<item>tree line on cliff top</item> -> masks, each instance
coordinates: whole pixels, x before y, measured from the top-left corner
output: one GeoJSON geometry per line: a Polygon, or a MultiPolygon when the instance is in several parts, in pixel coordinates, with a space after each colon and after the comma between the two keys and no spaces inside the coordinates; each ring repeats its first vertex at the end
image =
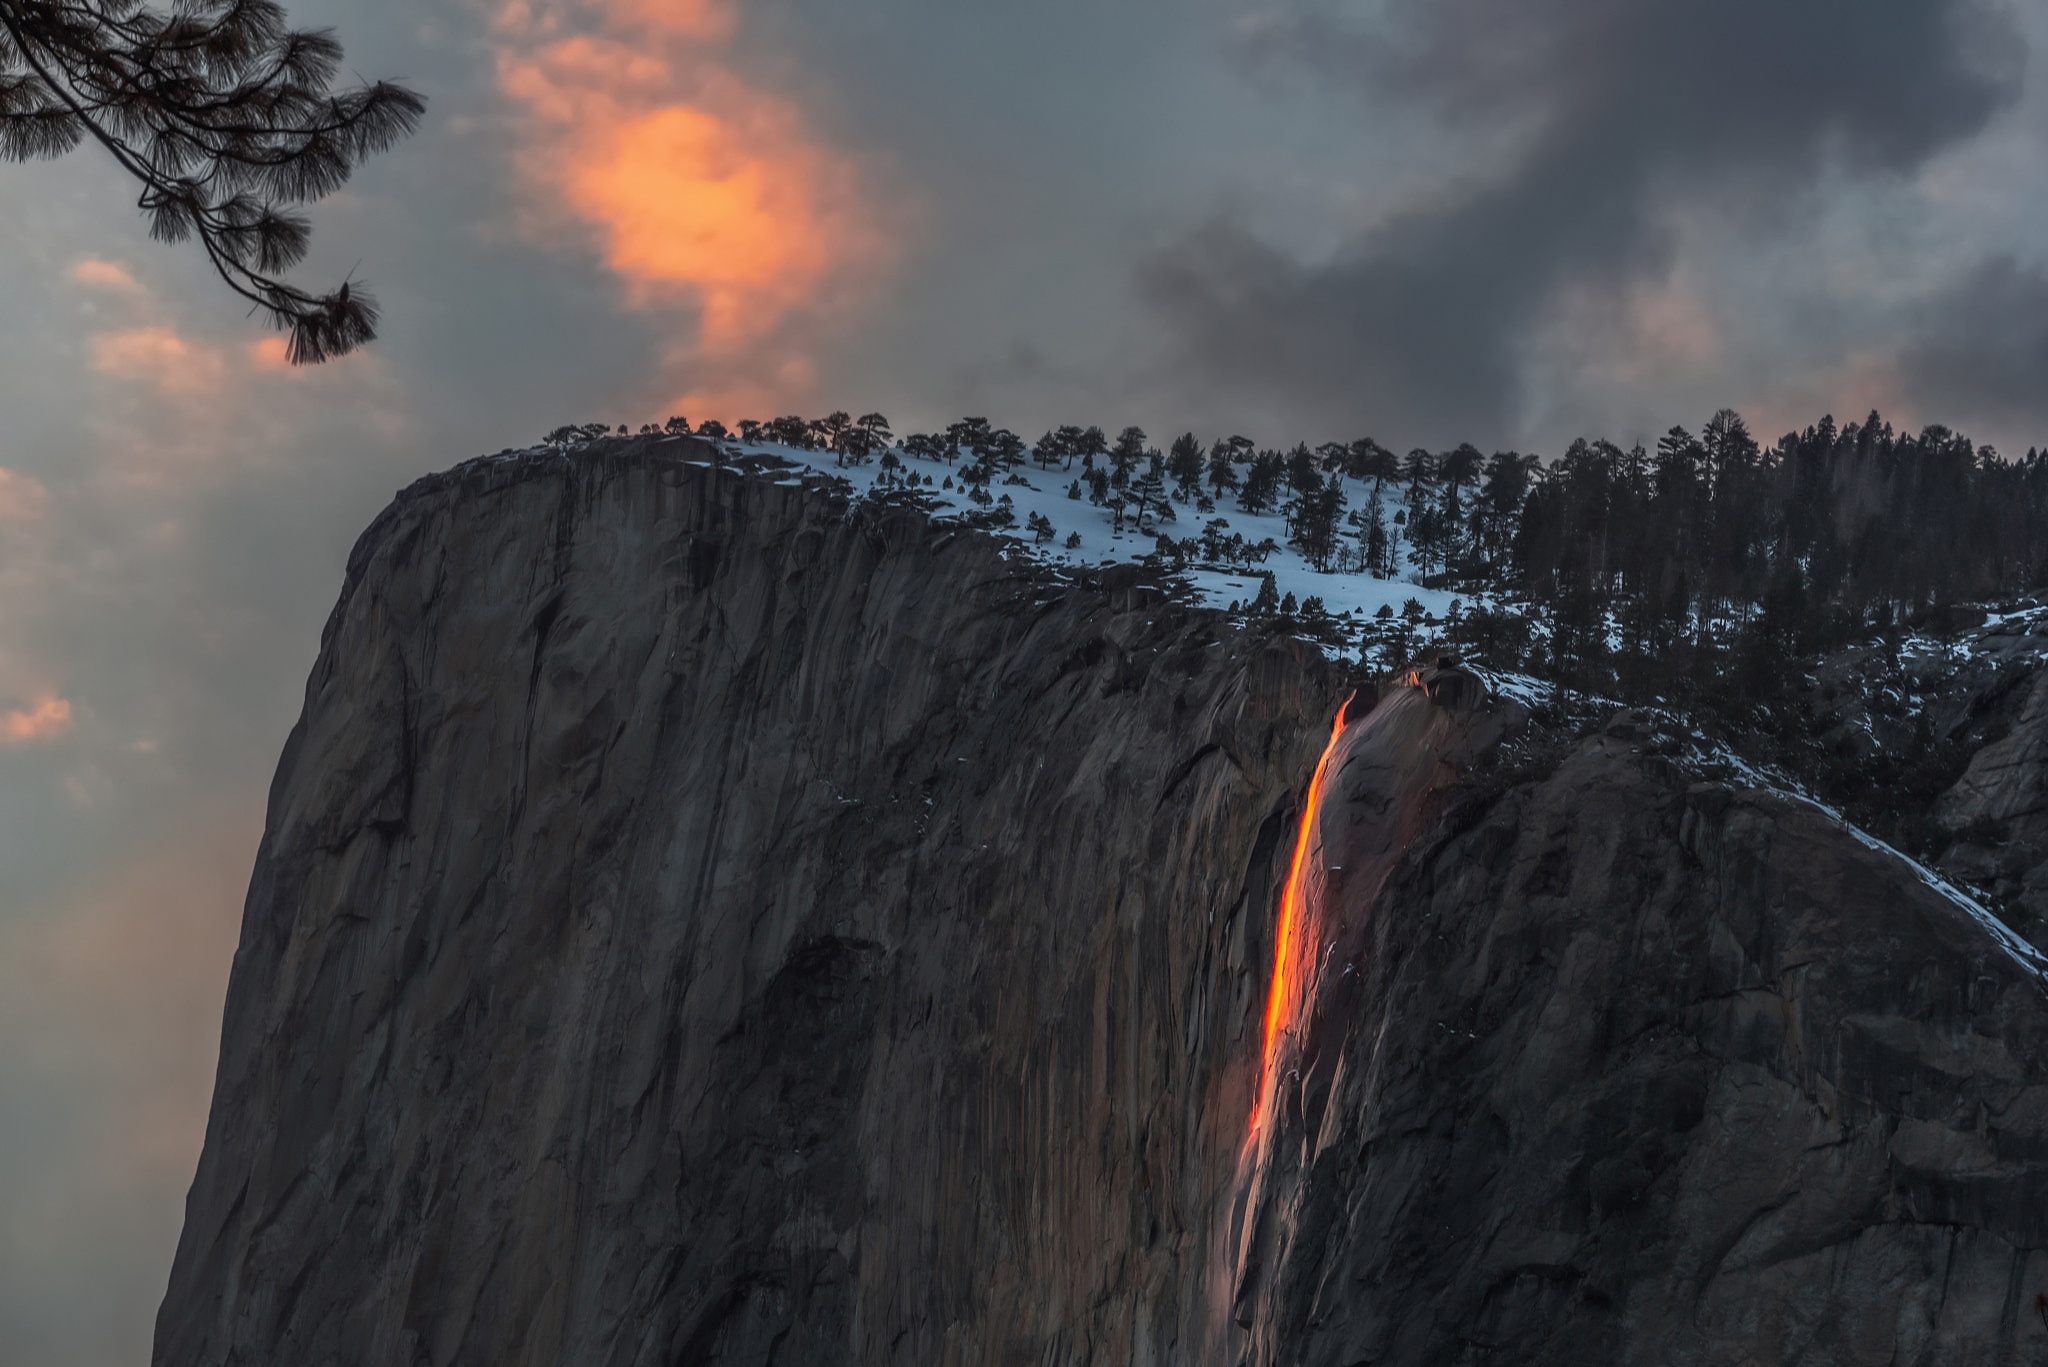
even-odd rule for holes
{"type": "MultiPolygon", "coordinates": [[[[1235,434],[1206,442],[1189,432],[1158,448],[1142,430],[1059,425],[1030,442],[979,417],[898,439],[880,413],[692,425],[677,417],[664,430],[832,451],[844,466],[879,460],[885,485],[933,482],[932,466],[986,507],[989,486],[1028,468],[1066,483],[1068,495],[1103,507],[1118,528],[1155,536],[1159,563],[1251,571],[1271,549],[1228,527],[1232,514],[1281,517],[1287,539],[1317,571],[1399,577],[1519,607],[1465,612],[1455,634],[1495,662],[1633,696],[1751,688],[1745,676],[1851,640],[1940,624],[1958,604],[2017,595],[2048,575],[2048,454],[2033,450],[2013,461],[1939,425],[1902,433],[1878,416],[1839,426],[1830,418],[1764,446],[1734,411],[1722,410],[1696,432],[1676,426],[1649,447],[1582,438],[1553,459],[1466,446],[1398,455],[1371,438],[1276,450],[1235,434]]],[[[597,424],[552,433],[556,439],[608,430],[597,424]]]]}
{"type": "MultiPolygon", "coordinates": [[[[1876,416],[1838,428],[1831,418],[1763,447],[1733,412],[1721,411],[1697,434],[1675,427],[1649,448],[1581,439],[1554,460],[1469,446],[1397,455],[1370,438],[1273,450],[1236,435],[1206,442],[1188,432],[1159,450],[1141,430],[1060,425],[1032,443],[979,417],[898,440],[881,413],[698,425],[671,418],[667,430],[833,450],[842,464],[879,460],[884,484],[931,484],[918,462],[943,463],[986,519],[1006,516],[988,485],[1030,462],[1110,514],[1114,527],[1154,536],[1162,563],[1254,570],[1273,543],[1231,527],[1227,511],[1282,517],[1287,539],[1317,571],[1403,577],[1521,603],[1527,611],[1475,610],[1457,625],[1468,642],[1498,660],[1588,686],[1637,693],[1747,691],[1780,661],[1864,635],[1942,619],[1957,603],[2009,595],[2039,585],[2048,548],[2048,471],[2039,452],[2011,462],[1941,426],[1902,434],[1876,416]]],[[[0,0],[0,161],[54,157],[92,141],[136,182],[153,237],[196,241],[219,276],[287,337],[290,360],[308,363],[343,354],[373,337],[377,309],[358,280],[316,295],[281,278],[306,255],[310,229],[300,207],[337,190],[361,162],[411,133],[426,107],[418,93],[387,80],[337,88],[343,52],[328,31],[291,29],[277,0],[186,0],[161,13],[133,0],[0,0]]],[[[609,435],[596,423],[554,434],[609,435]]]]}

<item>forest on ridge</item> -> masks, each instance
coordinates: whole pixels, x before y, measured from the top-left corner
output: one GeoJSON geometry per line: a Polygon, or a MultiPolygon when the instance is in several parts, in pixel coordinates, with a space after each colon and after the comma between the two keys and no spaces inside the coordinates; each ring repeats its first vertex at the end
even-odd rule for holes
{"type": "MultiPolygon", "coordinates": [[[[1674,426],[1651,447],[1580,438],[1556,458],[1462,446],[1397,454],[1370,437],[1274,450],[1237,434],[1206,441],[1189,432],[1158,448],[1142,430],[1060,425],[1030,442],[979,417],[898,439],[881,413],[724,424],[671,418],[663,431],[830,451],[844,466],[879,461],[882,483],[913,497],[923,487],[963,487],[988,524],[1009,521],[995,488],[1023,468],[1054,476],[1128,530],[1156,538],[1151,561],[1166,570],[1202,567],[1253,574],[1276,548],[1231,530],[1231,514],[1281,514],[1290,545],[1319,572],[1408,579],[1468,595],[1473,603],[1438,634],[1498,666],[1625,698],[1735,706],[1766,691],[1784,662],[1855,641],[1945,628],[1964,605],[2011,598],[2041,584],[2048,559],[2048,452],[2012,460],[1940,425],[1902,433],[1876,414],[1838,427],[1831,417],[1765,446],[1733,410],[1719,411],[1697,432],[1674,426]]],[[[1321,616],[1318,604],[1263,597],[1242,607],[1278,626],[1356,646],[1355,630],[1321,616]]],[[[607,435],[601,423],[552,432],[555,443],[607,435]]]]}

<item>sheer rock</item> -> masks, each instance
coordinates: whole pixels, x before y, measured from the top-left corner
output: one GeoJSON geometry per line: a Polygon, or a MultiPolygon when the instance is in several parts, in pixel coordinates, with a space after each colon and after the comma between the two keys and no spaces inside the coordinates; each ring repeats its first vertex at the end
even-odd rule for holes
{"type": "Polygon", "coordinates": [[[1339,670],[1296,642],[1258,640],[1139,584],[1056,581],[986,539],[790,482],[715,468],[710,447],[668,440],[471,463],[408,489],[361,539],[274,786],[229,994],[215,1104],[157,1337],[157,1363],[422,1364],[2036,1362],[2047,1349],[2048,1005],[2037,966],[1904,865],[1803,804],[1693,780],[1616,729],[1548,749],[1454,665],[1355,698],[1316,827],[1315,943],[1337,946],[1303,984],[1270,1076],[1261,1052],[1275,920],[1303,786],[1348,689],[1339,670]]]}

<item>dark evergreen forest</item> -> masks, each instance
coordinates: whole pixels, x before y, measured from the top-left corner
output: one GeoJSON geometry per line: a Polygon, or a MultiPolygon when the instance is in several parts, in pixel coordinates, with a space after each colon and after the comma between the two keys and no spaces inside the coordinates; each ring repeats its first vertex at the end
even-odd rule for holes
{"type": "MultiPolygon", "coordinates": [[[[979,417],[898,439],[882,414],[724,424],[671,418],[665,430],[829,450],[845,465],[879,460],[886,482],[912,496],[925,486],[963,487],[984,521],[1002,525],[1008,515],[994,488],[1026,466],[1068,484],[1068,495],[1102,506],[1118,526],[1157,538],[1153,561],[1164,570],[1201,566],[1254,574],[1275,547],[1229,530],[1230,513],[1281,514],[1289,541],[1317,570],[1419,580],[1468,595],[1474,605],[1432,633],[1487,661],[1602,695],[1724,709],[1764,695],[1786,662],[1853,642],[1948,628],[1965,605],[2015,597],[2048,579],[2048,453],[2031,450],[2015,461],[1940,425],[1902,434],[1876,414],[1839,428],[1831,417],[1763,446],[1734,411],[1722,410],[1696,433],[1676,426],[1649,448],[1582,438],[1554,459],[1466,446],[1398,455],[1371,438],[1274,450],[1239,435],[1206,441],[1189,432],[1158,449],[1141,429],[1060,426],[1030,442],[979,417]]],[[[1314,598],[1297,605],[1290,597],[1241,605],[1267,625],[1360,645],[1360,626],[1329,620],[1314,598]]],[[[1411,620],[1364,625],[1365,636],[1419,644],[1431,636],[1411,620]]],[[[550,434],[556,442],[607,433],[593,423],[550,434]]]]}
{"type": "Polygon", "coordinates": [[[1518,507],[1506,561],[1488,557],[1468,532],[1449,573],[1498,583],[1536,605],[1550,627],[1549,666],[1585,684],[1610,684],[1629,695],[1753,694],[1784,660],[1915,627],[1946,630],[1958,605],[2010,597],[2040,584],[2048,548],[2048,459],[2036,450],[2013,462],[1941,426],[1901,435],[1877,415],[1839,428],[1829,419],[1761,448],[1735,414],[1723,411],[1697,435],[1675,427],[1651,451],[1583,440],[1537,471],[1518,507]]]}

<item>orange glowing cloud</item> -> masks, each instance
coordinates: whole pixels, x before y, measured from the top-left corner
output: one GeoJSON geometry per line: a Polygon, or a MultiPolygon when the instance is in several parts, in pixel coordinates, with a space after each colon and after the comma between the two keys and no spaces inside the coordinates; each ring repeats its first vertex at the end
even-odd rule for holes
{"type": "Polygon", "coordinates": [[[92,287],[127,294],[141,294],[144,288],[125,267],[116,262],[87,258],[75,263],[70,273],[75,282],[92,287]]]}
{"type": "Polygon", "coordinates": [[[20,744],[53,739],[69,731],[72,721],[72,706],[66,699],[52,695],[26,707],[15,708],[0,715],[0,744],[20,744]]]}
{"type": "Polygon", "coordinates": [[[148,384],[167,396],[194,397],[216,392],[225,377],[225,363],[218,351],[206,344],[189,341],[171,327],[147,326],[96,335],[91,339],[93,369],[105,375],[148,384]]]}
{"type": "Polygon", "coordinates": [[[679,343],[675,360],[724,374],[734,387],[773,391],[809,378],[808,340],[801,325],[831,312],[885,264],[889,252],[855,163],[812,137],[798,108],[741,80],[724,62],[733,23],[731,6],[711,0],[605,0],[593,7],[514,3],[501,10],[498,26],[500,85],[528,116],[520,166],[531,189],[593,233],[605,265],[625,283],[628,304],[639,308],[694,307],[696,332],[679,343]]]}
{"type": "Polygon", "coordinates": [[[259,340],[249,344],[247,350],[250,361],[257,369],[295,375],[300,373],[299,368],[292,366],[288,358],[288,346],[285,337],[277,336],[259,340]]]}
{"type": "Polygon", "coordinates": [[[1795,432],[1811,422],[1815,412],[1860,415],[1876,411],[1900,430],[1912,430],[1925,420],[1913,398],[1896,356],[1866,349],[1841,357],[1837,362],[1815,371],[1784,373],[1764,392],[1744,400],[1740,410],[1749,418],[1752,432],[1795,432]]]}
{"type": "Polygon", "coordinates": [[[699,39],[722,40],[730,36],[733,26],[733,7],[729,0],[615,0],[607,7],[620,21],[656,31],[662,31],[699,39]]]}

